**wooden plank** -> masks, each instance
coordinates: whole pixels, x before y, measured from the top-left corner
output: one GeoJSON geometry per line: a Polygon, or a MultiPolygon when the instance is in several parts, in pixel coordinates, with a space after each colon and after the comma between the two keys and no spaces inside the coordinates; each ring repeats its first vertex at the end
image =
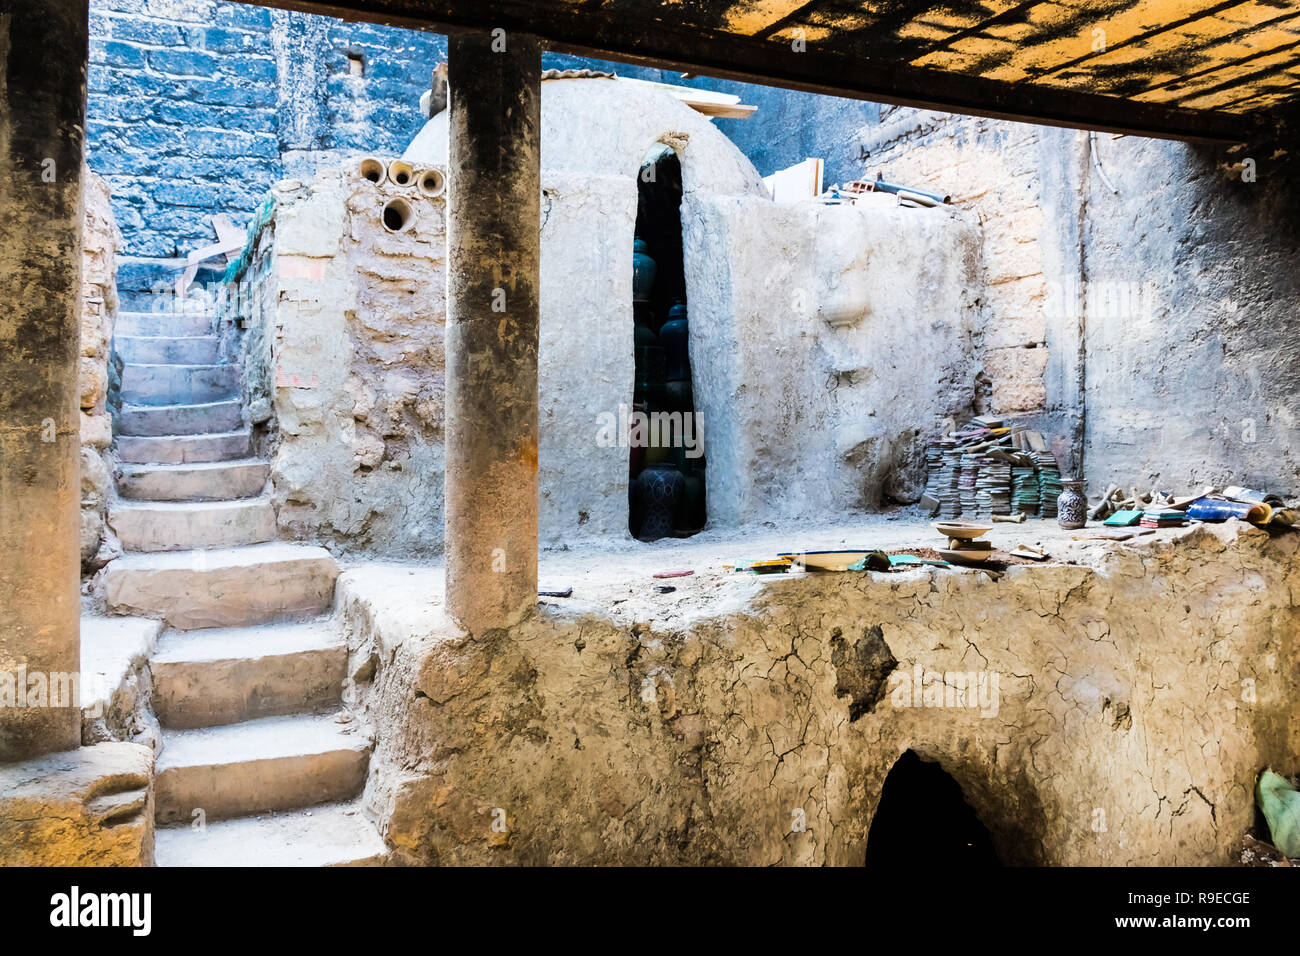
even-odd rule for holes
{"type": "MultiPolygon", "coordinates": [[[[540,36],[556,51],[837,96],[1050,125],[1196,141],[1239,142],[1254,136],[1253,123],[1242,117],[1209,109],[1197,110],[1032,83],[1014,83],[995,72],[982,77],[919,67],[890,58],[887,45],[873,46],[871,30],[847,35],[833,31],[816,49],[811,31],[807,51],[796,50],[787,42],[739,36],[718,29],[652,19],[634,13],[647,5],[611,0],[595,8],[551,0],[336,0],[324,4],[303,0],[272,0],[264,5],[401,26],[448,31],[497,28],[540,36]]],[[[1058,12],[1064,5],[1046,2],[1035,7],[1058,12]]],[[[724,12],[731,4],[719,2],[713,12],[724,12]]]]}

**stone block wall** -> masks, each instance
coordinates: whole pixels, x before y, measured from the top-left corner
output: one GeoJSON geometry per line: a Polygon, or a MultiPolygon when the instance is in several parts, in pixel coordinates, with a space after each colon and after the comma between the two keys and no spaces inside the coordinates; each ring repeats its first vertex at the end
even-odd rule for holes
{"type": "Polygon", "coordinates": [[[115,256],[121,240],[113,215],[109,188],[102,177],[82,168],[84,226],[82,236],[81,287],[82,300],[79,375],[81,418],[81,484],[82,510],[81,557],[84,572],[96,570],[117,553],[115,538],[105,524],[112,469],[107,453],[112,440],[111,418],[107,406],[111,383],[118,377],[111,365],[111,344],[118,305],[115,276],[115,256]]]}

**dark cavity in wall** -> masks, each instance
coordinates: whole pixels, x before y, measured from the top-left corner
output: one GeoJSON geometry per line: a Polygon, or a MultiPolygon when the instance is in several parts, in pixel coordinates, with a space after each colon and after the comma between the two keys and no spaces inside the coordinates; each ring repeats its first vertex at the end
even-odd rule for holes
{"type": "Polygon", "coordinates": [[[705,470],[701,432],[693,404],[693,373],[689,357],[689,313],[686,296],[680,209],[683,193],[682,167],[674,150],[659,143],[646,156],[638,175],[638,203],[634,250],[634,352],[635,358],[634,407],[629,429],[629,531],[642,540],[688,536],[701,530],[706,523],[705,470]]]}
{"type": "Polygon", "coordinates": [[[913,750],[907,750],[898,760],[885,779],[879,804],[869,832],[864,864],[884,870],[936,865],[946,870],[957,868],[988,868],[1000,865],[989,833],[965,800],[960,785],[936,763],[924,761],[913,750]]]}

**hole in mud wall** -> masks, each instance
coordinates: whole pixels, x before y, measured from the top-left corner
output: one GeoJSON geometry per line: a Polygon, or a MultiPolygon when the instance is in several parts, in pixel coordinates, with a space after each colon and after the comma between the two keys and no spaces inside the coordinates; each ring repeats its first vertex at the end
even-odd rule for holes
{"type": "Polygon", "coordinates": [[[633,284],[635,377],[629,436],[629,531],[642,541],[691,536],[706,524],[705,463],[694,406],[688,343],[690,320],[685,288],[681,218],[682,174],[679,160],[673,149],[659,144],[643,159],[638,178],[638,205],[633,252],[634,280],[633,284]]]}
{"type": "Polygon", "coordinates": [[[413,216],[411,208],[403,199],[392,199],[385,204],[382,211],[382,220],[385,227],[388,231],[395,233],[403,232],[410,227],[413,221],[413,216]]]}
{"type": "Polygon", "coordinates": [[[960,785],[936,763],[926,761],[909,749],[899,758],[885,779],[879,804],[868,835],[864,865],[883,869],[937,864],[942,867],[988,868],[1001,865],[994,850],[992,838],[964,798],[960,785]]]}
{"type": "Polygon", "coordinates": [[[419,173],[418,188],[421,194],[430,198],[439,197],[445,190],[445,180],[442,174],[436,169],[429,169],[419,173]]]}

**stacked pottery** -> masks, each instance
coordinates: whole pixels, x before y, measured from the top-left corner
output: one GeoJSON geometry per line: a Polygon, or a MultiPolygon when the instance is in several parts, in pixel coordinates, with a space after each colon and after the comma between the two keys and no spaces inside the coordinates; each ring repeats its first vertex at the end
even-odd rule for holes
{"type": "Polygon", "coordinates": [[[651,298],[656,272],[656,263],[649,254],[649,248],[644,239],[636,238],[634,242],[633,265],[634,270],[633,281],[633,297],[634,303],[648,303],[651,298]]]}
{"type": "Polygon", "coordinates": [[[681,468],[683,479],[683,493],[675,524],[675,530],[682,534],[692,534],[702,529],[706,521],[704,468],[704,458],[686,458],[681,468]]]}
{"type": "Polygon", "coordinates": [[[1085,481],[1080,479],[1062,479],[1063,490],[1057,500],[1058,522],[1061,528],[1069,530],[1082,528],[1086,525],[1087,509],[1087,500],[1083,492],[1085,481]]]}
{"type": "Polygon", "coordinates": [[[686,304],[678,299],[669,312],[668,319],[660,329],[659,340],[665,354],[665,401],[670,411],[688,411],[692,406],[688,342],[688,321],[686,304]]]}
{"type": "Polygon", "coordinates": [[[657,462],[649,465],[636,480],[635,505],[641,521],[638,537],[645,541],[653,541],[672,534],[675,518],[683,495],[685,479],[671,462],[657,462]]]}
{"type": "Polygon", "coordinates": [[[634,402],[661,401],[664,387],[663,382],[666,358],[665,351],[653,329],[653,314],[648,303],[635,303],[634,308],[634,343],[635,377],[634,402]]]}

